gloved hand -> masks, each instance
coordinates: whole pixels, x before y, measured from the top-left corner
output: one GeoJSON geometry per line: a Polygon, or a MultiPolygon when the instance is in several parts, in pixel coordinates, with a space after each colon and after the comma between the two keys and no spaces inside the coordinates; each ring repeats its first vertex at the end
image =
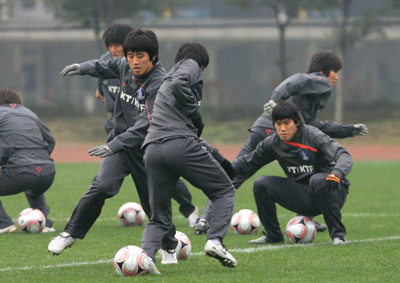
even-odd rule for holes
{"type": "Polygon", "coordinates": [[[64,68],[60,73],[61,76],[64,77],[67,75],[70,76],[79,75],[81,74],[80,69],[80,65],[76,63],[75,64],[69,65],[64,68]]]}
{"type": "Polygon", "coordinates": [[[276,106],[276,102],[272,100],[271,100],[264,105],[264,110],[265,114],[270,115],[272,114],[272,111],[275,106],[276,106]]]}
{"type": "Polygon", "coordinates": [[[362,136],[368,133],[368,129],[366,125],[364,124],[356,124],[354,125],[353,126],[353,136],[358,135],[362,136]]]}
{"type": "Polygon", "coordinates": [[[96,146],[91,149],[88,151],[91,156],[99,156],[102,158],[104,158],[110,156],[114,154],[112,150],[106,145],[101,145],[103,146],[96,146]]]}
{"type": "Polygon", "coordinates": [[[339,187],[340,181],[341,180],[340,176],[334,173],[332,173],[326,177],[326,186],[327,190],[331,192],[335,190],[339,187]]]}
{"type": "Polygon", "coordinates": [[[203,131],[204,125],[202,121],[202,119],[200,115],[199,118],[198,118],[194,120],[193,121],[194,126],[196,127],[198,131],[197,133],[198,137],[200,137],[203,131]]]}
{"type": "Polygon", "coordinates": [[[227,174],[230,178],[232,180],[235,176],[233,168],[231,162],[230,162],[226,159],[225,159],[220,163],[223,168],[227,174]]]}

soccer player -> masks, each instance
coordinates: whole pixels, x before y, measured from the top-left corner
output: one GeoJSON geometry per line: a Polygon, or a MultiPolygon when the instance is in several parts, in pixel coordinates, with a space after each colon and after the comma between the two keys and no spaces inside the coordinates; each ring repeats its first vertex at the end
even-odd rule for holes
{"type": "MultiPolygon", "coordinates": [[[[100,57],[100,61],[106,61],[112,58],[124,57],[124,53],[123,42],[126,37],[133,28],[131,25],[117,23],[108,27],[104,32],[102,38],[109,52],[105,53],[100,57]]],[[[113,119],[114,105],[116,99],[121,93],[121,81],[119,77],[112,79],[99,79],[99,86],[95,96],[106,105],[106,110],[112,113],[110,118],[105,125],[105,130],[109,133],[114,127],[113,119]]],[[[198,207],[192,203],[192,197],[189,190],[183,181],[181,181],[177,184],[178,188],[174,192],[173,198],[179,203],[179,211],[187,218],[188,226],[193,227],[198,217],[198,207]]]]}
{"type": "MultiPolygon", "coordinates": [[[[157,38],[153,31],[149,30],[135,29],[128,34],[123,43],[125,57],[116,58],[106,61],[93,60],[78,64],[69,65],[61,72],[61,76],[72,75],[82,75],[86,74],[97,77],[106,78],[121,78],[121,92],[115,101],[114,110],[114,128],[110,131],[108,141],[105,145],[95,147],[88,151],[92,155],[101,156],[103,159],[100,165],[100,171],[94,179],[87,193],[81,198],[63,232],[49,243],[48,250],[54,254],[61,254],[63,250],[73,245],[77,239],[83,239],[100,214],[106,199],[112,197],[118,193],[125,177],[130,174],[135,184],[143,208],[147,215],[150,216],[149,196],[148,191],[142,151],[140,147],[147,132],[148,124],[148,114],[151,110],[157,92],[166,74],[163,65],[159,62],[158,53],[159,47],[157,38]]],[[[157,269],[151,269],[151,273],[158,273],[157,269]]],[[[155,267],[154,262],[150,265],[155,267]]]]}
{"type": "Polygon", "coordinates": [[[346,176],[350,173],[353,163],[352,158],[345,148],[315,127],[304,124],[296,106],[290,102],[286,101],[277,103],[272,112],[272,121],[275,127],[276,131],[259,143],[253,152],[237,158],[233,163],[234,171],[238,174],[252,174],[265,165],[277,160],[287,177],[265,176],[259,177],[254,184],[254,195],[260,220],[267,232],[260,238],[250,242],[257,244],[279,243],[285,241],[278,221],[276,210],[276,203],[285,208],[301,215],[314,216],[322,214],[324,218],[334,245],[346,244],[346,230],[341,218],[341,210],[346,200],[349,189],[350,183],[346,176]]]}
{"type": "MultiPolygon", "coordinates": [[[[56,173],[53,159],[50,156],[55,146],[55,139],[50,131],[32,111],[21,105],[21,100],[19,94],[13,90],[8,88],[2,88],[0,94],[0,196],[14,195],[19,193],[24,192],[27,198],[30,207],[41,210],[46,218],[46,225],[42,232],[47,233],[56,231],[53,227],[53,221],[48,217],[50,209],[45,200],[45,192],[51,187],[56,173]]],[[[7,233],[12,233],[16,231],[16,227],[11,219],[4,209],[0,199],[0,234],[7,233]]]]}
{"type": "MultiPolygon", "coordinates": [[[[285,80],[275,88],[270,99],[264,106],[264,113],[258,118],[250,129],[250,136],[238,155],[240,157],[253,151],[262,140],[275,132],[274,126],[272,122],[271,113],[273,108],[279,101],[288,100],[298,107],[300,117],[303,123],[315,126],[328,135],[333,138],[344,138],[367,134],[368,130],[365,124],[343,125],[333,121],[320,122],[317,118],[319,111],[323,109],[329,100],[333,87],[339,78],[338,73],[342,67],[341,61],[335,53],[329,52],[318,52],[312,56],[310,64],[306,73],[298,73],[291,76],[285,80]]],[[[205,231],[210,218],[209,211],[210,210],[207,206],[200,220],[195,226],[195,233],[200,234],[205,231]]],[[[237,190],[252,174],[236,175],[233,182],[237,190]]],[[[318,232],[322,232],[326,230],[326,226],[314,220],[318,232]]]]}
{"type": "Polygon", "coordinates": [[[237,261],[221,243],[226,234],[232,214],[235,200],[235,190],[229,177],[223,168],[199,141],[204,126],[199,111],[202,99],[203,80],[201,74],[209,62],[209,56],[205,47],[198,43],[184,43],[177,52],[174,65],[167,75],[159,90],[155,102],[150,126],[143,145],[145,152],[144,157],[146,168],[152,214],[143,234],[142,247],[147,254],[155,261],[156,252],[161,248],[162,253],[173,253],[178,241],[174,238],[175,228],[172,219],[171,197],[173,189],[181,176],[194,186],[201,189],[213,203],[213,220],[207,236],[205,251],[207,255],[218,259],[224,266],[233,267],[237,266],[237,261]]]}
{"type": "MultiPolygon", "coordinates": [[[[101,56],[100,60],[104,61],[113,58],[124,57],[123,42],[125,38],[134,28],[127,24],[116,23],[108,27],[104,32],[102,38],[104,42],[106,47],[109,51],[101,56]]],[[[116,98],[120,93],[121,86],[121,82],[119,78],[114,79],[98,79],[98,88],[96,91],[96,98],[100,100],[105,106],[107,111],[111,113],[110,119],[106,122],[105,127],[106,132],[108,133],[114,128],[113,117],[114,105],[116,98]]]]}

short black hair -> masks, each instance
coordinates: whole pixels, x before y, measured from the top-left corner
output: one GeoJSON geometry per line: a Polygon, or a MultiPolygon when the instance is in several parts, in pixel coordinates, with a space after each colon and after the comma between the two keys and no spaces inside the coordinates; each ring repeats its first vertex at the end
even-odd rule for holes
{"type": "Polygon", "coordinates": [[[21,99],[17,92],[9,88],[4,88],[0,89],[0,105],[9,104],[21,104],[21,99]]]}
{"type": "Polygon", "coordinates": [[[209,62],[209,55],[207,50],[202,44],[195,42],[187,42],[183,44],[182,44],[177,53],[175,59],[175,63],[176,63],[184,59],[192,59],[198,63],[199,67],[201,67],[204,69],[208,66],[209,62]]]}
{"type": "Polygon", "coordinates": [[[286,100],[284,101],[280,101],[273,109],[271,116],[272,116],[273,123],[275,126],[275,122],[281,120],[287,119],[291,119],[295,121],[294,122],[300,126],[302,125],[302,121],[299,114],[298,109],[295,104],[292,103],[286,100]]]}
{"type": "Polygon", "coordinates": [[[136,28],[129,33],[126,37],[123,44],[125,58],[128,52],[147,52],[149,56],[154,65],[158,62],[159,46],[158,40],[156,34],[151,30],[143,30],[139,28],[136,28]]]}
{"type": "Polygon", "coordinates": [[[134,29],[133,27],[127,24],[116,23],[108,27],[104,32],[102,38],[107,48],[112,44],[120,44],[122,45],[126,36],[134,29]]]}
{"type": "Polygon", "coordinates": [[[322,72],[324,75],[329,76],[329,75],[332,70],[336,72],[340,71],[342,68],[342,63],[340,59],[335,53],[331,52],[320,52],[316,53],[312,56],[310,64],[308,68],[307,73],[311,73],[323,71],[322,72]]]}

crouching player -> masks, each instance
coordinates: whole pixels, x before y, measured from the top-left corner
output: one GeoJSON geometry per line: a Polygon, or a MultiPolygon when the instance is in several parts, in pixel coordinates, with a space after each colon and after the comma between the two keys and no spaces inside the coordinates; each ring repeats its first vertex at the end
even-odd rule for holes
{"type": "Polygon", "coordinates": [[[342,220],[341,210],[346,200],[350,183],[346,176],[350,173],[353,162],[352,158],[345,148],[315,127],[303,124],[301,120],[296,106],[289,102],[279,102],[272,112],[272,118],[276,131],[258,144],[254,151],[235,160],[233,164],[235,173],[240,174],[254,173],[264,165],[277,160],[287,177],[265,176],[259,177],[254,184],[254,195],[260,219],[266,231],[261,238],[251,241],[253,243],[265,244],[283,242],[284,238],[277,218],[276,203],[285,208],[301,215],[310,216],[316,216],[322,214],[324,218],[334,245],[346,244],[346,230],[342,220]]]}

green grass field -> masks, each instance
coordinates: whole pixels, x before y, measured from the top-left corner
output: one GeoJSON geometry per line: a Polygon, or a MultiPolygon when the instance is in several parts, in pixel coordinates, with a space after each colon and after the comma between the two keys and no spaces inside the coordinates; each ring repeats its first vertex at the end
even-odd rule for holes
{"type": "MultiPolygon", "coordinates": [[[[150,275],[133,278],[121,278],[115,273],[112,260],[116,252],[125,245],[140,245],[144,226],[134,227],[121,227],[116,215],[119,207],[124,203],[130,201],[138,201],[136,191],[130,178],[126,180],[119,194],[106,202],[101,215],[84,240],[78,242],[59,256],[53,256],[47,250],[48,242],[59,233],[47,234],[27,234],[21,233],[0,235],[0,282],[117,282],[123,280],[170,282],[338,282],[400,282],[400,237],[399,182],[397,178],[400,161],[392,162],[363,162],[357,161],[349,177],[352,183],[349,196],[343,210],[343,220],[348,231],[347,238],[350,242],[347,246],[333,246],[327,232],[318,234],[313,244],[307,245],[286,244],[256,247],[248,244],[249,240],[259,237],[260,233],[254,236],[235,235],[230,229],[225,239],[224,243],[238,261],[238,267],[234,269],[225,268],[216,260],[205,256],[203,250],[205,242],[205,235],[195,236],[186,223],[186,219],[178,212],[178,205],[174,203],[174,220],[178,230],[187,234],[192,242],[192,253],[188,260],[182,261],[177,265],[161,265],[158,258],[157,265],[162,273],[161,277],[150,275]]],[[[46,196],[51,209],[50,217],[55,221],[55,227],[58,231],[62,230],[79,199],[86,191],[98,169],[98,164],[58,164],[55,183],[46,196]]],[[[281,171],[276,164],[271,164],[245,183],[238,191],[235,211],[245,208],[256,210],[252,192],[252,184],[257,175],[266,174],[282,175],[281,171]]],[[[2,202],[8,213],[16,220],[19,212],[28,206],[24,194],[2,198],[2,202]]],[[[202,211],[206,203],[206,199],[202,191],[192,188],[193,200],[202,211]]],[[[279,220],[283,229],[293,213],[278,207],[279,220]]],[[[323,223],[322,215],[316,218],[323,223]]]]}

